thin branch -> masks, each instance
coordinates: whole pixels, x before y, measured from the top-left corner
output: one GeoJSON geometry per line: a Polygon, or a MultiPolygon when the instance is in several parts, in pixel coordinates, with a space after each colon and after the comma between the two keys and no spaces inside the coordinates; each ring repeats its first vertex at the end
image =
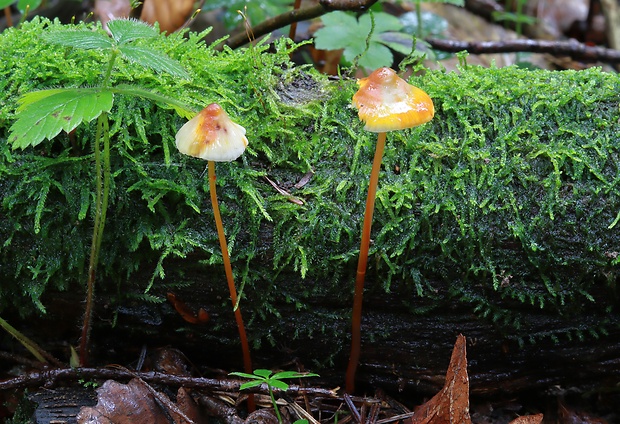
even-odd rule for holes
{"type": "MultiPolygon", "coordinates": [[[[242,381],[226,379],[214,379],[180,376],[154,372],[134,372],[127,370],[115,368],[57,368],[23,374],[14,378],[0,381],[0,391],[31,387],[53,387],[64,381],[69,381],[101,379],[128,380],[136,377],[150,383],[157,383],[177,387],[198,388],[230,392],[239,392],[242,381]]],[[[336,397],[336,391],[322,388],[303,387],[296,385],[290,385],[287,393],[294,396],[304,394],[314,394],[329,397],[336,397]]],[[[266,384],[248,391],[260,393],[269,393],[266,384]]]]}
{"type": "MultiPolygon", "coordinates": [[[[301,9],[294,9],[264,21],[252,28],[250,33],[257,38],[264,35],[293,23],[313,19],[323,15],[329,12],[338,10],[345,11],[365,11],[374,4],[378,0],[358,0],[354,1],[348,0],[319,0],[318,4],[301,9]]],[[[243,45],[249,41],[246,32],[244,31],[226,39],[225,44],[234,49],[243,45]]],[[[221,49],[222,45],[217,47],[221,49]]]]}
{"type": "Polygon", "coordinates": [[[432,48],[447,52],[455,52],[466,51],[472,54],[484,54],[518,52],[547,53],[556,56],[568,56],[576,60],[590,61],[592,62],[599,61],[613,63],[620,63],[620,51],[606,48],[586,45],[575,40],[563,41],[553,41],[539,40],[519,39],[507,41],[494,41],[472,42],[430,38],[425,40],[432,48]]]}

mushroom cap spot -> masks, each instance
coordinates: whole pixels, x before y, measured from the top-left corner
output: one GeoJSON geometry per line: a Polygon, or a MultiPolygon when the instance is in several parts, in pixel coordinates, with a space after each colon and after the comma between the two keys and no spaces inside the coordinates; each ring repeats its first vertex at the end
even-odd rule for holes
{"type": "Polygon", "coordinates": [[[366,123],[365,130],[373,132],[383,132],[414,127],[430,121],[434,115],[434,106],[430,97],[422,90],[409,84],[397,75],[394,70],[384,67],[376,70],[367,77],[358,80],[359,89],[353,97],[353,104],[358,110],[359,119],[366,123]]]}
{"type": "Polygon", "coordinates": [[[220,162],[228,162],[237,159],[244,151],[248,144],[245,128],[233,122],[222,108],[217,103],[212,103],[204,109],[197,115],[182,126],[176,134],[176,146],[181,153],[206,160],[220,162]]]}

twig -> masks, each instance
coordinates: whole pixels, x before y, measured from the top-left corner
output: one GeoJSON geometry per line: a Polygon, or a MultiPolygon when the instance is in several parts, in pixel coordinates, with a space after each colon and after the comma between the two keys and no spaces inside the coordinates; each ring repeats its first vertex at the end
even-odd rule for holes
{"type": "Polygon", "coordinates": [[[569,56],[575,60],[592,61],[600,61],[612,63],[620,63],[620,51],[601,47],[589,46],[575,40],[563,41],[532,40],[526,39],[519,39],[507,41],[494,41],[472,42],[430,38],[425,40],[432,48],[447,52],[454,52],[467,51],[472,54],[506,53],[511,52],[520,52],[547,53],[556,56],[569,56]]]}
{"type": "MultiPolygon", "coordinates": [[[[213,379],[197,377],[178,376],[155,372],[135,372],[114,368],[56,368],[25,374],[6,380],[0,381],[0,391],[39,386],[52,387],[64,381],[69,381],[101,379],[127,380],[136,377],[150,383],[157,383],[177,387],[196,388],[225,391],[239,391],[242,381],[227,379],[213,379]]],[[[337,396],[335,391],[330,389],[307,387],[301,387],[297,385],[290,385],[287,393],[294,396],[304,394],[314,394],[333,398],[337,396]]],[[[268,393],[267,385],[251,389],[250,391],[258,393],[268,393]]]]}
{"type": "MultiPolygon", "coordinates": [[[[365,11],[374,4],[378,0],[358,0],[354,1],[348,0],[319,0],[318,4],[301,9],[294,9],[264,21],[252,28],[251,31],[256,38],[293,23],[315,18],[331,11],[341,10],[346,11],[365,11]]],[[[234,49],[243,45],[249,41],[245,31],[226,39],[225,44],[234,49]]],[[[221,44],[218,49],[223,47],[221,44]]]]}

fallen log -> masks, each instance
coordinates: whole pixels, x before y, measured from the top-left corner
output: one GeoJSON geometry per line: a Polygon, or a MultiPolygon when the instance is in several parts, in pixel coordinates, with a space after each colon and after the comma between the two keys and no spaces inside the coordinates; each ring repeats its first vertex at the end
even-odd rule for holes
{"type": "MultiPolygon", "coordinates": [[[[456,335],[462,332],[469,341],[471,393],[489,394],[562,385],[609,387],[617,382],[620,355],[617,284],[620,265],[620,148],[618,143],[620,78],[597,70],[556,72],[471,67],[463,63],[459,72],[427,72],[410,80],[432,96],[437,112],[433,121],[419,128],[389,134],[378,194],[365,299],[360,381],[435,394],[442,384],[447,360],[456,335]]],[[[248,130],[249,148],[241,160],[218,168],[218,191],[236,277],[257,367],[279,367],[296,358],[322,375],[339,378],[347,355],[352,284],[366,189],[374,142],[349,106],[356,82],[345,78],[335,81],[287,61],[291,46],[282,40],[270,54],[265,45],[218,53],[193,34],[187,40],[175,35],[154,39],[153,44],[181,62],[195,78],[185,82],[119,62],[115,84],[134,82],[201,106],[217,100],[248,130]]],[[[235,324],[230,308],[202,162],[179,156],[174,147],[174,133],[185,121],[170,110],[143,100],[119,98],[111,114],[113,187],[101,256],[93,356],[107,359],[122,339],[130,357],[144,345],[173,344],[196,360],[220,365],[240,370],[235,324]],[[212,317],[205,326],[185,322],[166,299],[169,292],[196,311],[203,307],[212,317]]],[[[91,229],[93,167],[89,147],[95,129],[85,125],[31,149],[11,150],[8,140],[19,94],[49,86],[97,84],[99,52],[72,50],[63,55],[38,39],[49,23],[36,20],[0,35],[0,55],[7,60],[0,77],[3,82],[0,106],[0,215],[0,314],[26,317],[36,324],[27,333],[36,340],[59,335],[70,342],[81,308],[91,229]]]]}

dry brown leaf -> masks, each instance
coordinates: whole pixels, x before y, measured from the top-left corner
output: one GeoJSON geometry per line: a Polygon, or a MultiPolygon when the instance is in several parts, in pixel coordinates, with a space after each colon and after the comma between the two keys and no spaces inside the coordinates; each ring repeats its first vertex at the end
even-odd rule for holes
{"type": "Polygon", "coordinates": [[[137,424],[141,423],[164,424],[170,424],[166,415],[158,405],[147,388],[136,379],[132,379],[127,385],[111,380],[106,381],[97,391],[98,395],[98,403],[93,407],[83,407],[77,417],[78,424],[137,424]]]}
{"type": "Polygon", "coordinates": [[[469,412],[469,383],[467,371],[466,346],[466,340],[463,335],[459,335],[456,341],[446,375],[446,381],[442,390],[436,395],[424,404],[416,408],[413,416],[406,424],[471,424],[471,420],[469,412]]]}
{"type": "Polygon", "coordinates": [[[169,417],[172,417],[174,424],[201,423],[207,422],[201,415],[197,406],[189,394],[185,389],[180,388],[177,395],[178,405],[172,403],[166,395],[156,391],[141,379],[135,377],[127,385],[111,380],[106,381],[101,387],[97,389],[98,401],[94,407],[83,407],[77,417],[77,424],[138,424],[142,423],[149,424],[170,424],[169,417]]]}
{"type": "Polygon", "coordinates": [[[158,22],[161,30],[170,33],[175,31],[183,25],[191,15],[194,5],[194,0],[145,0],[143,6],[140,19],[152,24],[158,22]]]}
{"type": "Polygon", "coordinates": [[[111,20],[117,18],[126,18],[130,16],[131,10],[130,0],[95,0],[94,13],[96,18],[101,21],[104,26],[111,20]]]}
{"type": "Polygon", "coordinates": [[[509,424],[541,424],[543,419],[543,414],[537,414],[535,415],[521,416],[511,421],[509,424]]]}

